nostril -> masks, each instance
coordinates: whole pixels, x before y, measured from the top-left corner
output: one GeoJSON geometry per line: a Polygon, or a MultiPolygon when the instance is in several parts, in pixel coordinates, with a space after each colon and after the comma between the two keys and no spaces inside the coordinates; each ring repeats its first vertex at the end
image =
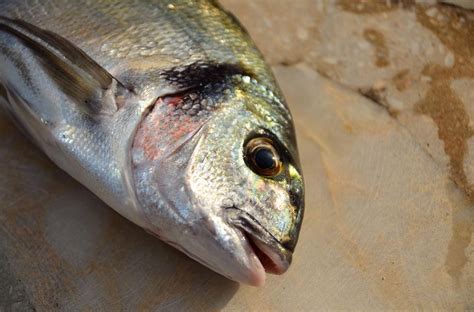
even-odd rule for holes
{"type": "Polygon", "coordinates": [[[290,201],[291,205],[297,208],[299,208],[300,203],[300,199],[298,195],[290,191],[290,201]]]}
{"type": "Polygon", "coordinates": [[[297,210],[300,209],[301,203],[301,199],[302,193],[300,188],[298,187],[292,187],[289,192],[289,197],[291,205],[295,207],[297,210]]]}

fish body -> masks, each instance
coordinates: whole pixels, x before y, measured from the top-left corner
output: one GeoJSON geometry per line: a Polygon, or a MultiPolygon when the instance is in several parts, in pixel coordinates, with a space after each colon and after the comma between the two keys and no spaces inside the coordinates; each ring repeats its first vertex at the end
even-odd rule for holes
{"type": "Polygon", "coordinates": [[[198,0],[112,1],[64,1],[0,0],[0,102],[16,123],[48,157],[122,215],[217,272],[234,280],[253,285],[263,285],[265,271],[280,274],[287,270],[296,244],[303,216],[304,188],[291,115],[274,78],[254,44],[238,22],[214,1],[198,0]]]}

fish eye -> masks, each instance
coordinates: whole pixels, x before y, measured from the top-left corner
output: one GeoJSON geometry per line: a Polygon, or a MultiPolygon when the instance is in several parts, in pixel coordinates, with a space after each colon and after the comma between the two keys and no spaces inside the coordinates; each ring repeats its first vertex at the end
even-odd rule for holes
{"type": "Polygon", "coordinates": [[[253,171],[259,175],[266,177],[272,177],[276,176],[280,174],[283,166],[280,157],[271,140],[267,138],[254,138],[248,142],[245,148],[245,159],[247,164],[253,171]]]}

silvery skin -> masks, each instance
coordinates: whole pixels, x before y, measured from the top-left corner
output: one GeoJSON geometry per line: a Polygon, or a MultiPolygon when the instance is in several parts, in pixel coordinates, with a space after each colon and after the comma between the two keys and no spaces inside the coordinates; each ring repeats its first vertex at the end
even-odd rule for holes
{"type": "Polygon", "coordinates": [[[61,168],[87,187],[117,212],[211,269],[235,281],[258,286],[265,282],[265,272],[282,274],[289,268],[298,237],[304,211],[304,187],[291,115],[271,73],[249,37],[236,21],[213,1],[61,1],[41,3],[27,0],[0,0],[0,103],[18,125],[42,151],[61,168]]]}

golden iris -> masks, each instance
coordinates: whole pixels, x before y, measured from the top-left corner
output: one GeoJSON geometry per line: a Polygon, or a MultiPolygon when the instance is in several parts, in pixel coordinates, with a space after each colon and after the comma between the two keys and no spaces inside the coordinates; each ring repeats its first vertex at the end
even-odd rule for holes
{"type": "Polygon", "coordinates": [[[280,157],[271,140],[267,138],[254,138],[247,143],[245,150],[245,156],[247,163],[252,170],[259,175],[266,177],[273,177],[278,175],[281,171],[283,166],[280,157]]]}

